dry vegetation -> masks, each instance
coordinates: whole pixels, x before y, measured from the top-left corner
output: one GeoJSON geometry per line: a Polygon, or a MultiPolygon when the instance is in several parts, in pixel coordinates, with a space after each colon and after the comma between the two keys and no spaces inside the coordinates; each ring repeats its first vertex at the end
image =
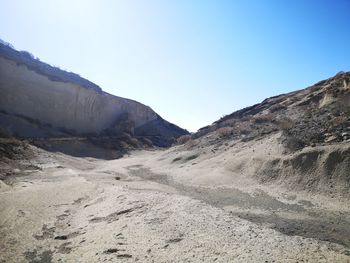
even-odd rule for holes
{"type": "Polygon", "coordinates": [[[217,134],[221,137],[228,137],[232,135],[234,130],[233,127],[222,127],[216,130],[217,134]]]}
{"type": "Polygon", "coordinates": [[[34,156],[34,154],[28,143],[26,141],[22,141],[12,137],[4,137],[4,135],[0,135],[0,180],[6,180],[10,178],[9,176],[13,175],[17,172],[19,172],[23,169],[41,169],[36,166],[31,164],[30,161],[34,156]]]}
{"type": "Polygon", "coordinates": [[[350,112],[349,108],[350,94],[350,74],[341,72],[334,77],[320,82],[309,88],[302,90],[269,98],[258,104],[248,107],[225,116],[212,124],[201,129],[197,133],[193,134],[192,138],[198,138],[210,133],[215,134],[222,139],[231,139],[248,141],[262,137],[275,132],[282,132],[282,140],[285,146],[292,151],[299,150],[307,146],[322,145],[337,142],[341,142],[350,139],[350,112]]]}
{"type": "Polygon", "coordinates": [[[184,144],[190,141],[191,139],[192,141],[192,136],[190,135],[182,135],[184,136],[180,136],[177,140],[177,143],[181,145],[182,144],[184,144]]]}

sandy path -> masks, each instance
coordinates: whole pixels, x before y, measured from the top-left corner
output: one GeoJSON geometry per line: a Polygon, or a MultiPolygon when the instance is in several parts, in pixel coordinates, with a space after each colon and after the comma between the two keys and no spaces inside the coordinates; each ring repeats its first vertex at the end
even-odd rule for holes
{"type": "Polygon", "coordinates": [[[261,214],[272,208],[290,216],[304,206],[279,202],[265,193],[255,198],[243,192],[237,191],[226,192],[221,189],[212,190],[182,185],[173,180],[170,170],[167,174],[153,171],[148,158],[160,157],[162,152],[140,153],[115,161],[105,161],[90,159],[74,158],[60,154],[45,154],[41,153],[38,163],[43,169],[15,179],[13,187],[4,189],[0,193],[0,262],[136,262],[306,262],[350,262],[350,252],[348,246],[301,236],[289,236],[268,227],[257,220],[259,225],[237,216],[245,217],[243,211],[259,210],[253,204],[257,202],[263,210],[261,214]]]}

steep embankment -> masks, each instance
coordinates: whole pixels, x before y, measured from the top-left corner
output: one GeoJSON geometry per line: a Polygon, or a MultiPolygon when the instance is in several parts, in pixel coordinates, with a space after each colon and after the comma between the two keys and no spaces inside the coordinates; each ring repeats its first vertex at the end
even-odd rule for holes
{"type": "MultiPolygon", "coordinates": [[[[64,71],[39,61],[27,52],[19,52],[5,44],[0,44],[0,123],[2,132],[22,138],[41,138],[98,137],[104,136],[113,137],[126,137],[130,141],[130,137],[134,137],[134,144],[138,144],[137,139],[141,142],[145,139],[148,145],[150,139],[156,146],[169,146],[177,137],[188,132],[164,120],[149,107],[135,101],[111,95],[103,91],[96,85],[74,73],[64,71]]],[[[109,140],[105,138],[104,143],[109,140]]]]}
{"type": "MultiPolygon", "coordinates": [[[[269,98],[258,104],[235,112],[222,118],[211,125],[203,128],[193,135],[179,138],[179,141],[186,142],[182,150],[189,150],[193,156],[198,156],[195,162],[201,165],[209,159],[214,160],[220,167],[229,171],[232,177],[250,177],[266,183],[278,183],[286,186],[290,189],[301,189],[311,191],[316,191],[331,195],[348,195],[350,186],[350,73],[341,72],[334,77],[320,82],[306,89],[269,98]],[[200,156],[207,156],[201,160],[200,156]]],[[[219,175],[216,182],[221,180],[219,175]]]]}

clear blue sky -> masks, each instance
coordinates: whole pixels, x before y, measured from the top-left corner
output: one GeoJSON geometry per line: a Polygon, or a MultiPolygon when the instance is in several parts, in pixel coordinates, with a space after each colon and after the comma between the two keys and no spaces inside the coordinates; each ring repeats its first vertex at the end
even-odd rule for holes
{"type": "Polygon", "coordinates": [[[350,1],[344,0],[255,0],[210,0],[37,0],[0,0],[0,38],[14,45],[16,49],[29,51],[43,61],[77,73],[101,86],[106,92],[136,100],[150,106],[164,118],[191,131],[211,123],[224,115],[246,106],[259,102],[267,97],[302,88],[329,77],[342,70],[350,70],[350,1]]]}

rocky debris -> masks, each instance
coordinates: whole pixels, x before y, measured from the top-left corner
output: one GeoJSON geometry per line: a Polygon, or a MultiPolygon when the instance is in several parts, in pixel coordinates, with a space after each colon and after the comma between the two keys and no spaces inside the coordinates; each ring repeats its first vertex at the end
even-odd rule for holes
{"type": "Polygon", "coordinates": [[[43,251],[42,253],[38,253],[40,252],[36,249],[35,249],[31,251],[26,251],[24,254],[26,260],[31,263],[51,263],[53,258],[53,252],[50,250],[43,251]]]}
{"type": "Polygon", "coordinates": [[[45,223],[42,228],[42,234],[40,235],[34,235],[34,238],[38,240],[48,239],[49,238],[53,238],[55,230],[56,230],[56,227],[51,227],[49,228],[45,223]]]}
{"type": "Polygon", "coordinates": [[[333,135],[332,135],[328,137],[323,141],[327,143],[328,142],[332,142],[337,140],[337,137],[333,135]]]}
{"type": "Polygon", "coordinates": [[[15,138],[11,137],[4,137],[0,133],[0,180],[4,180],[9,183],[12,175],[19,175],[24,173],[24,172],[28,173],[37,171],[42,169],[37,165],[32,163],[32,159],[35,155],[30,146],[26,141],[19,140],[15,138]]]}
{"type": "Polygon", "coordinates": [[[30,148],[28,143],[26,141],[22,141],[12,137],[1,137],[1,134],[0,136],[0,157],[3,158],[11,159],[16,160],[20,160],[30,158],[34,155],[30,148]]]}

